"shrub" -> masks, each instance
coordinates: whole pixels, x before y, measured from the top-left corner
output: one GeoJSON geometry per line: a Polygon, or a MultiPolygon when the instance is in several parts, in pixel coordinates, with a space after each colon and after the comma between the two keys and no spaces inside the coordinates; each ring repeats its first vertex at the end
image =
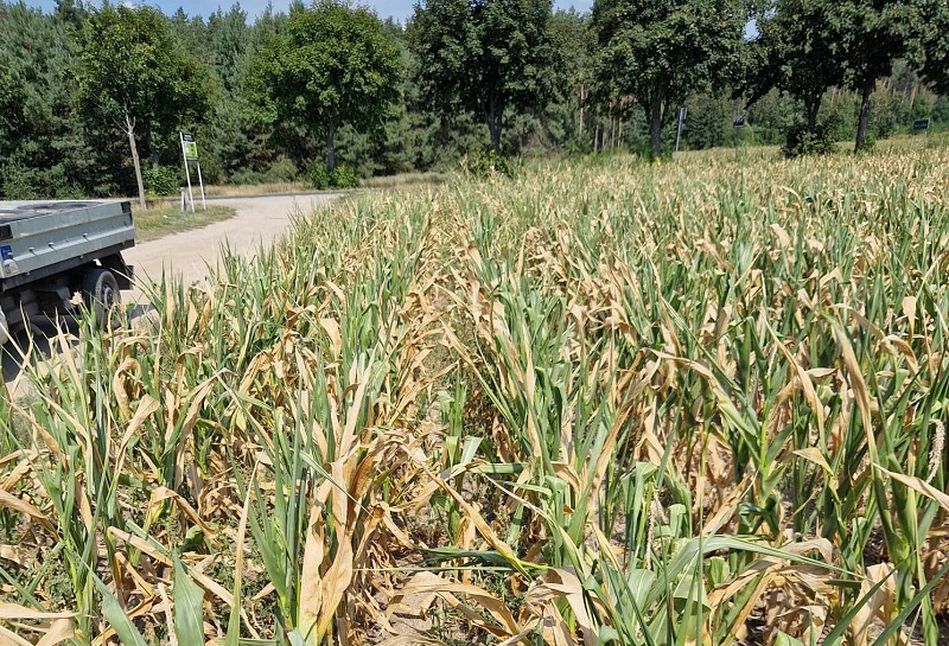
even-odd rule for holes
{"type": "Polygon", "coordinates": [[[462,166],[465,172],[478,177],[486,177],[498,174],[506,176],[513,176],[514,164],[512,158],[498,153],[492,149],[485,151],[477,151],[466,156],[462,162],[462,166]]]}
{"type": "Polygon", "coordinates": [[[359,186],[360,180],[359,176],[354,169],[346,165],[337,166],[333,174],[331,183],[333,187],[342,189],[355,188],[359,186]]]}
{"type": "Polygon", "coordinates": [[[143,180],[146,190],[150,195],[157,196],[167,196],[179,194],[181,183],[181,179],[177,168],[162,166],[157,166],[143,169],[143,180]]]}
{"type": "Polygon", "coordinates": [[[877,137],[871,132],[867,132],[865,140],[863,147],[860,152],[863,152],[867,153],[872,152],[875,150],[877,142],[877,137]]]}
{"type": "Polygon", "coordinates": [[[306,182],[309,187],[315,190],[326,190],[332,188],[346,189],[351,188],[355,188],[359,186],[360,179],[355,170],[348,166],[344,165],[339,165],[331,174],[326,168],[321,161],[312,165],[306,176],[306,182]]]}
{"type": "Polygon", "coordinates": [[[299,170],[293,161],[282,156],[273,163],[266,171],[259,171],[247,169],[236,171],[229,178],[230,183],[236,185],[248,185],[282,183],[289,183],[295,181],[299,176],[299,170]]]}
{"type": "Polygon", "coordinates": [[[271,166],[265,174],[268,183],[283,182],[291,182],[296,180],[299,174],[299,171],[295,163],[290,159],[285,157],[281,157],[274,161],[271,166]]]}
{"type": "Polygon", "coordinates": [[[832,128],[826,123],[818,125],[814,132],[810,132],[805,124],[799,123],[789,128],[786,135],[786,140],[781,152],[788,158],[793,158],[803,155],[821,155],[830,153],[835,150],[835,141],[833,135],[832,128]]]}
{"type": "Polygon", "coordinates": [[[325,190],[329,188],[331,184],[331,177],[329,172],[322,162],[313,163],[306,175],[306,184],[311,188],[317,190],[325,190]]]}

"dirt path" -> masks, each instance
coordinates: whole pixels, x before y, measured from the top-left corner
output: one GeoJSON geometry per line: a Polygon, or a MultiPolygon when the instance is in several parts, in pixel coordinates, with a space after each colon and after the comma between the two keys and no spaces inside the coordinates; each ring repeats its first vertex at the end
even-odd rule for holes
{"type": "MultiPolygon", "coordinates": [[[[140,244],[124,253],[126,261],[134,266],[138,280],[160,279],[163,271],[173,274],[190,283],[204,278],[208,272],[208,266],[216,263],[223,245],[228,245],[231,250],[251,256],[262,246],[269,246],[289,229],[292,214],[305,214],[338,196],[333,194],[307,195],[216,199],[213,204],[235,208],[235,217],[203,228],[170,235],[140,244]]],[[[141,297],[140,289],[123,296],[133,302],[141,297]]]]}

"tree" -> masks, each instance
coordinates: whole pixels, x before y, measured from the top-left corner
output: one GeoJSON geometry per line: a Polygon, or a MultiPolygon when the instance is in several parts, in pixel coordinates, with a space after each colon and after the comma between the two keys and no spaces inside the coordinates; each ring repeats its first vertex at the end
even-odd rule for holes
{"type": "Polygon", "coordinates": [[[602,88],[615,100],[632,97],[643,107],[649,127],[651,150],[654,156],[661,155],[662,127],[691,93],[716,88],[733,75],[738,66],[747,16],[743,4],[734,0],[595,0],[591,17],[600,48],[597,64],[597,74],[602,88]]]}
{"type": "Polygon", "coordinates": [[[855,147],[858,152],[866,146],[867,128],[871,113],[871,99],[878,80],[890,75],[897,60],[903,58],[917,58],[919,12],[914,1],[873,0],[848,0],[843,2],[833,1],[824,13],[828,18],[828,25],[835,35],[832,47],[836,59],[844,63],[846,71],[845,83],[860,96],[860,104],[855,147]]]}
{"type": "Polygon", "coordinates": [[[121,129],[127,137],[136,177],[140,204],[145,207],[145,195],[139,152],[139,137],[149,144],[153,136],[169,137],[183,120],[203,116],[207,109],[208,74],[197,59],[176,44],[165,18],[161,14],[150,8],[113,7],[106,3],[102,9],[89,17],[80,33],[81,53],[75,71],[75,77],[81,99],[88,113],[97,119],[121,129]]]}
{"type": "Polygon", "coordinates": [[[363,8],[354,9],[339,0],[321,0],[308,9],[299,4],[292,7],[285,32],[275,35],[256,57],[256,73],[269,92],[276,117],[297,124],[306,131],[322,136],[326,144],[327,170],[333,174],[336,165],[334,140],[341,126],[349,124],[359,132],[379,126],[389,104],[396,98],[400,69],[400,56],[376,15],[363,8]]]}
{"type": "Polygon", "coordinates": [[[420,91],[424,99],[442,115],[451,118],[465,111],[473,112],[487,123],[493,151],[500,152],[503,129],[510,110],[525,111],[543,107],[550,90],[549,74],[552,49],[548,27],[552,10],[550,0],[422,0],[417,6],[408,33],[418,62],[420,91]]]}
{"type": "Polygon", "coordinates": [[[14,199],[73,197],[97,188],[102,160],[92,153],[74,112],[66,75],[67,64],[70,54],[67,36],[69,24],[62,2],[54,15],[45,15],[20,3],[8,5],[0,4],[0,102],[0,195],[14,199]]]}
{"type": "Polygon", "coordinates": [[[559,127],[561,131],[559,138],[562,144],[565,140],[586,149],[594,131],[586,125],[588,118],[587,109],[589,101],[594,49],[588,14],[581,14],[571,9],[567,11],[555,11],[550,24],[550,32],[555,51],[552,77],[556,82],[555,101],[548,110],[548,128],[559,127]]]}
{"type": "Polygon", "coordinates": [[[750,104],[776,88],[800,101],[804,107],[807,132],[815,134],[822,99],[827,90],[842,83],[844,79],[845,65],[836,55],[837,35],[827,15],[825,3],[821,0],[773,0],[757,18],[758,36],[751,44],[750,71],[743,89],[750,104]]]}
{"type": "Polygon", "coordinates": [[[732,118],[735,113],[727,94],[702,93],[691,96],[686,103],[688,114],[683,139],[690,149],[697,150],[723,146],[731,143],[733,135],[732,118]]]}
{"type": "Polygon", "coordinates": [[[949,94],[949,3],[945,0],[918,0],[920,4],[919,31],[921,35],[921,44],[924,61],[920,69],[920,76],[932,89],[941,94],[945,95],[949,94]]]}

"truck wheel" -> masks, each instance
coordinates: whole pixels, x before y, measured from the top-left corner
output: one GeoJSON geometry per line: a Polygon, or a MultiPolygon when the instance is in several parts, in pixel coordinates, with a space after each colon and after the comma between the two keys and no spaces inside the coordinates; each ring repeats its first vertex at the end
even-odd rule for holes
{"type": "Polygon", "coordinates": [[[105,327],[109,323],[110,313],[113,308],[121,302],[121,296],[117,280],[111,271],[102,267],[93,267],[85,273],[81,289],[84,302],[86,306],[94,315],[96,324],[101,327],[105,327]]]}

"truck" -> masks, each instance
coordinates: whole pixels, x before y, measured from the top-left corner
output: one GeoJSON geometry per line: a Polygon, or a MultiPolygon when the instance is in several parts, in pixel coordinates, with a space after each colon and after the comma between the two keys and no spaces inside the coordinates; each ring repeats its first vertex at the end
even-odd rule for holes
{"type": "Polygon", "coordinates": [[[79,294],[98,324],[105,325],[110,319],[110,313],[121,301],[121,290],[131,289],[134,271],[123,259],[122,252],[135,245],[135,229],[130,202],[112,200],[56,201],[0,201],[0,344],[7,344],[13,334],[32,325],[31,321],[53,312],[59,312],[79,294]]]}

